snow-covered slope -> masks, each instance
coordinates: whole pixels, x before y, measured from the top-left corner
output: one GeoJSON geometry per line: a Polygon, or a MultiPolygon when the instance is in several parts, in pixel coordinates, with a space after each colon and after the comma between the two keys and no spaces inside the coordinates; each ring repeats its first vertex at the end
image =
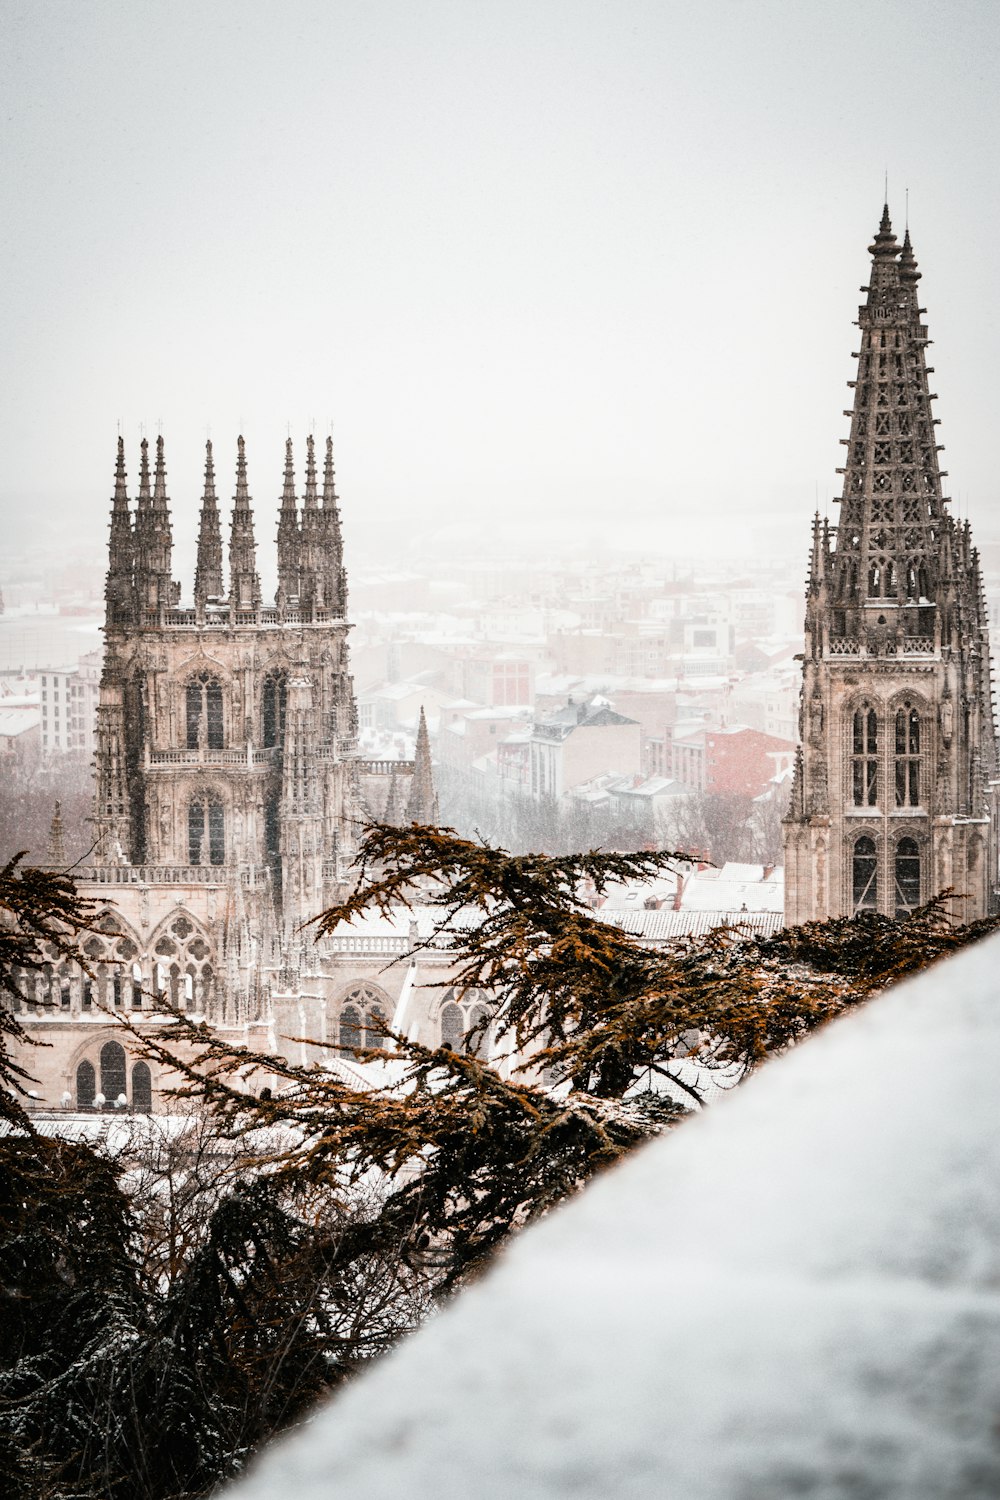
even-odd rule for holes
{"type": "Polygon", "coordinates": [[[577,1497],[581,1500],[829,1500],[932,1500],[1000,1494],[1000,936],[906,983],[835,1025],[606,1177],[518,1241],[487,1276],[296,1434],[276,1444],[230,1492],[236,1500],[362,1500],[577,1497]]]}

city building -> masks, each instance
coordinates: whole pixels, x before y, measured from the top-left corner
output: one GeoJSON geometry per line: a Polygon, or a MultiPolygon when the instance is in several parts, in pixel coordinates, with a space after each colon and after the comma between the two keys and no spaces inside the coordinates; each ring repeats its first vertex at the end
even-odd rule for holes
{"type": "MultiPolygon", "coordinates": [[[[308,1036],[333,1049],[350,1047],[398,1015],[404,989],[407,1025],[434,1045],[454,1020],[434,973],[426,990],[397,933],[345,934],[316,943],[302,925],[344,895],[361,826],[368,817],[432,822],[436,813],[426,721],[421,712],[414,761],[367,761],[358,752],[356,710],[347,652],[347,592],[331,443],[320,484],[312,437],[308,438],[303,503],[298,503],[291,440],[287,443],[278,521],[278,587],[274,606],[262,603],[244,442],[239,438],[226,583],[212,448],[208,443],[192,605],[181,605],[181,587],[171,575],[172,530],[163,440],[158,438],[152,473],[147,442],[142,443],[138,500],[133,510],[127,494],[124,445],[119,439],[106,586],[105,652],[97,716],[93,865],[74,868],[82,893],[97,903],[96,927],[82,939],[87,968],[57,958],[25,982],[24,1021],[29,1034],[50,1044],[26,1058],[39,1101],[50,1106],[156,1108],[163,1079],[132,1049],[115,1016],[147,1026],[158,994],[230,1038],[298,1057],[308,1036]]],[[[64,708],[66,674],[49,674],[46,686],[64,708]]]]}
{"type": "Polygon", "coordinates": [[[977,554],[968,523],[959,523],[947,510],[926,360],[927,332],[916,289],[920,276],[908,232],[899,246],[886,207],[871,250],[871,275],[858,319],[861,337],[838,525],[815,519],[807,593],[800,749],[785,828],[786,918],[790,923],[866,910],[903,915],[943,890],[952,890],[955,913],[970,921],[994,909],[996,872],[997,750],[986,609],[977,554]]]}

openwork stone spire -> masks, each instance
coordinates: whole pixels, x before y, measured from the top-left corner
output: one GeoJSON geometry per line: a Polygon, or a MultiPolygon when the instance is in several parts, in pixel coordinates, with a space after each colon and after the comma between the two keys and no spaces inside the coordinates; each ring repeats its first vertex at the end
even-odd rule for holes
{"type": "Polygon", "coordinates": [[[323,511],[325,589],[327,608],[341,615],[345,615],[347,606],[347,591],[346,572],[344,566],[341,521],[335,479],[332,436],[328,436],[326,442],[323,487],[323,511]]]}
{"type": "Polygon", "coordinates": [[[149,478],[148,443],[144,438],[141,445],[140,488],[135,530],[135,582],[138,608],[144,613],[160,613],[176,604],[179,592],[171,581],[172,533],[166,483],[166,473],[163,437],[157,437],[153,491],[150,496],[149,478]]]}
{"type": "Polygon", "coordinates": [[[411,789],[407,809],[407,821],[428,825],[437,823],[437,801],[434,790],[431,753],[425,712],[422,705],[420,712],[411,789]]]}
{"type": "Polygon", "coordinates": [[[196,607],[203,610],[207,600],[221,598],[224,592],[221,526],[215,490],[215,475],[211,440],[206,442],[205,478],[200,521],[194,589],[196,607]]]}
{"type": "Polygon", "coordinates": [[[928,336],[917,301],[919,271],[908,231],[899,246],[886,207],[872,245],[870,278],[858,316],[861,338],[851,420],[838,526],[815,521],[806,602],[801,741],[786,829],[786,918],[792,922],[868,909],[901,915],[949,886],[958,891],[954,914],[966,920],[986,914],[993,898],[997,754],[986,613],[969,525],[957,525],[946,509],[926,360],[928,336]]]}
{"type": "Polygon", "coordinates": [[[901,254],[886,209],[870,251],[873,261],[866,303],[858,310],[861,339],[851,427],[836,547],[831,632],[852,640],[878,626],[910,638],[934,634],[934,605],[940,580],[940,556],[945,514],[935,432],[925,355],[928,338],[916,297],[917,270],[908,231],[901,254]]]}
{"type": "Polygon", "coordinates": [[[301,519],[300,568],[300,590],[303,609],[312,616],[326,607],[326,574],[324,564],[324,517],[319,509],[317,471],[313,437],[311,433],[307,438],[306,476],[304,500],[301,519]]]}
{"type": "Polygon", "coordinates": [[[256,609],[261,599],[260,579],[256,569],[256,550],[252,506],[248,485],[245,443],[241,434],[238,438],[237,448],[236,488],[232,508],[229,550],[230,596],[231,607],[236,610],[249,611],[256,609]]]}
{"type": "Polygon", "coordinates": [[[126,484],[126,475],[123,437],[119,436],[118,441],[114,494],[112,504],[109,543],[109,564],[105,587],[106,619],[108,626],[121,626],[130,623],[134,617],[134,582],[135,548],[132,523],[126,484]]]}
{"type": "Polygon", "coordinates": [[[276,600],[279,609],[284,609],[294,600],[298,600],[300,589],[300,555],[301,543],[295,487],[292,441],[289,437],[286,443],[283,491],[281,496],[277,537],[278,569],[278,582],[276,600]]]}

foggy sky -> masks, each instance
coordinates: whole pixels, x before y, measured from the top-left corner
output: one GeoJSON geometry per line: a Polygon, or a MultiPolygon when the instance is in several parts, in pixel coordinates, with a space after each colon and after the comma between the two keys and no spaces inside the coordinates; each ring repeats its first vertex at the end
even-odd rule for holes
{"type": "Polygon", "coordinates": [[[890,205],[901,236],[905,191],[930,328],[946,486],[983,538],[995,530],[997,146],[998,5],[914,0],[748,3],[605,0],[208,0],[201,2],[4,0],[0,492],[7,539],[51,521],[103,544],[119,421],[134,495],[140,428],[164,434],[176,529],[188,564],[207,431],[216,445],[219,497],[228,516],[236,436],[245,433],[260,540],[270,541],[288,427],[301,465],[306,431],[333,432],[346,533],[452,547],[499,521],[543,538],[557,529],[658,550],[700,539],[741,546],[748,518],[781,516],[805,559],[810,513],[836,492],[858,305],[888,168],[890,205]]]}

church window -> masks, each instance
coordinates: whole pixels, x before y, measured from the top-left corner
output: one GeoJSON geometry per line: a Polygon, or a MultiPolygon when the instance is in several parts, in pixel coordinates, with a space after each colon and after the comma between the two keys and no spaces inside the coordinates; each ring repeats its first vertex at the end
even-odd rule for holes
{"type": "Polygon", "coordinates": [[[138,963],[133,963],[131,973],[131,1003],[132,1009],[137,1010],[142,1008],[142,972],[138,963]]]}
{"type": "Polygon", "coordinates": [[[186,735],[188,748],[197,748],[203,743],[210,749],[224,748],[224,724],[222,690],[221,684],[207,673],[202,673],[188,682],[186,690],[186,735]]]}
{"type": "Polygon", "coordinates": [[[188,861],[190,865],[222,865],[225,861],[225,822],[223,805],[220,799],[211,793],[197,794],[188,806],[188,861]]]}
{"type": "Polygon", "coordinates": [[[445,992],[445,1001],[441,1010],[441,1045],[453,1051],[485,1059],[489,1057],[490,1041],[488,1028],[489,1010],[484,1002],[482,990],[473,989],[460,993],[450,989],[445,992]]]}
{"type": "Polygon", "coordinates": [[[152,1113],[152,1094],[150,1069],[145,1062],[140,1061],[134,1064],[132,1071],[132,1107],[135,1112],[148,1114],[152,1113]]]}
{"type": "Polygon", "coordinates": [[[362,1046],[361,1012],[353,1005],[349,1004],[342,1009],[340,1021],[340,1048],[343,1053],[351,1054],[353,1050],[362,1046]]]}
{"type": "Polygon", "coordinates": [[[113,1104],[126,1093],[126,1057],[123,1047],[117,1042],[111,1041],[102,1046],[100,1054],[101,1090],[107,1103],[113,1104]]]}
{"type": "Polygon", "coordinates": [[[85,1060],[78,1065],[76,1072],[76,1100],[78,1109],[84,1110],[93,1108],[96,1092],[96,1081],[95,1070],[91,1061],[85,1060]]]}
{"type": "Polygon", "coordinates": [[[285,674],[276,672],[270,674],[265,678],[262,691],[262,744],[264,748],[280,747],[284,740],[286,710],[287,686],[285,674]]]}
{"type": "Polygon", "coordinates": [[[921,864],[919,846],[913,837],[907,836],[900,839],[896,847],[895,864],[895,917],[904,917],[920,904],[921,864]]]}
{"type": "Polygon", "coordinates": [[[878,900],[877,883],[877,858],[874,840],[869,835],[863,835],[855,841],[852,864],[852,896],[854,912],[877,909],[878,900]]]}
{"type": "Polygon", "coordinates": [[[112,978],[112,1002],[115,1007],[121,1007],[123,1000],[122,978],[120,973],[115,972],[112,978]]]}
{"type": "Polygon", "coordinates": [[[858,806],[876,806],[878,799],[878,722],[874,708],[861,708],[854,712],[852,730],[852,781],[853,803],[858,806]]]}
{"type": "Polygon", "coordinates": [[[918,806],[920,802],[920,737],[921,729],[919,713],[909,703],[897,710],[895,717],[895,801],[896,807],[909,806],[918,806]]]}

